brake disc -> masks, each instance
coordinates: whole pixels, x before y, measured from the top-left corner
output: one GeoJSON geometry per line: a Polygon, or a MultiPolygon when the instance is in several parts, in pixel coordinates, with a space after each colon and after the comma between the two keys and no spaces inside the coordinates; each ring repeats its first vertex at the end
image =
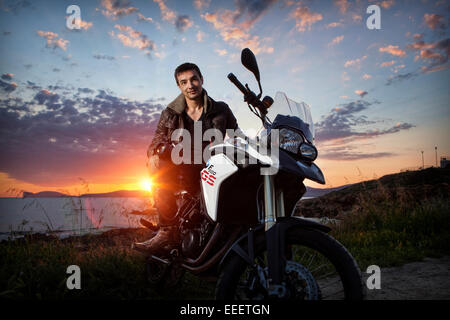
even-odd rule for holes
{"type": "Polygon", "coordinates": [[[299,263],[292,261],[287,261],[286,265],[285,272],[287,276],[287,286],[290,291],[292,296],[291,298],[298,298],[306,300],[316,300],[320,299],[320,290],[318,285],[314,277],[308,269],[299,263]]]}

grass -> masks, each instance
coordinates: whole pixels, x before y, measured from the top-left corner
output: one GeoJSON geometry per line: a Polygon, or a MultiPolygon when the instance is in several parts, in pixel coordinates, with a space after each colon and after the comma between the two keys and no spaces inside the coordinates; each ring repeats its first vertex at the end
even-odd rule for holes
{"type": "Polygon", "coordinates": [[[450,254],[450,198],[438,197],[416,203],[405,201],[376,201],[368,199],[363,203],[362,210],[348,214],[340,224],[333,229],[332,235],[344,245],[356,259],[361,269],[365,270],[368,265],[376,264],[381,267],[397,266],[408,262],[419,261],[426,257],[438,257],[444,254],[450,254]]]}
{"type": "MultiPolygon", "coordinates": [[[[28,236],[26,238],[12,242],[5,242],[0,245],[0,298],[57,299],[184,299],[198,299],[212,297],[214,288],[211,284],[196,277],[189,275],[184,279],[184,285],[174,290],[168,294],[159,292],[147,285],[144,268],[145,262],[144,257],[131,249],[128,245],[123,245],[131,239],[122,239],[118,241],[101,239],[97,236],[87,236],[65,240],[55,239],[38,239],[28,236]],[[66,284],[66,280],[70,275],[65,272],[69,265],[78,265],[81,270],[81,290],[68,290],[66,284]]],[[[144,238],[141,234],[140,241],[144,238]]]]}
{"type": "MultiPolygon", "coordinates": [[[[0,242],[0,298],[56,299],[212,299],[215,283],[186,273],[182,285],[169,292],[161,293],[148,286],[145,277],[143,256],[130,248],[131,242],[145,240],[149,235],[149,230],[143,229],[111,230],[101,235],[87,235],[63,240],[55,238],[31,235],[19,240],[0,242]],[[81,269],[81,290],[67,290],[66,283],[68,276],[65,271],[69,265],[78,265],[81,269]]],[[[417,193],[411,193],[401,186],[388,187],[380,183],[370,188],[370,193],[363,189],[356,192],[357,202],[351,211],[344,213],[342,222],[333,227],[332,235],[344,245],[355,258],[364,273],[368,265],[374,264],[383,267],[395,266],[414,261],[419,261],[426,257],[437,257],[450,253],[450,200],[446,192],[438,192],[433,196],[428,196],[418,200],[417,193]]]]}

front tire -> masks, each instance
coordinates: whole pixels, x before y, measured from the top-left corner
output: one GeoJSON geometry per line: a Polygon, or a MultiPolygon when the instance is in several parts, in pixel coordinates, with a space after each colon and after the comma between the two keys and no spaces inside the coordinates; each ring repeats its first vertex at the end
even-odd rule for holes
{"type": "MultiPolygon", "coordinates": [[[[290,299],[310,300],[325,299],[339,299],[360,300],[364,298],[364,291],[359,268],[355,260],[342,244],[327,234],[313,229],[291,228],[286,232],[286,248],[284,248],[286,254],[287,264],[285,275],[287,279],[287,287],[290,292],[290,299]],[[292,280],[292,276],[297,279],[292,280]]],[[[256,268],[249,266],[239,255],[233,255],[227,259],[219,277],[216,289],[216,298],[220,300],[240,299],[247,300],[268,299],[267,287],[263,278],[267,274],[266,243],[264,235],[260,235],[256,240],[255,264],[256,268]]]]}

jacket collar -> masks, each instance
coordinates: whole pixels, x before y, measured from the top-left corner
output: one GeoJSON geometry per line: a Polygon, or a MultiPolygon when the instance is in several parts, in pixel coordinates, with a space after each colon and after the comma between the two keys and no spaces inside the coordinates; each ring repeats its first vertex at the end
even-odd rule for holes
{"type": "MultiPolygon", "coordinates": [[[[181,114],[186,108],[187,106],[185,98],[183,94],[180,94],[177,98],[170,103],[169,103],[167,107],[171,109],[177,113],[177,114],[181,114]]],[[[212,110],[212,102],[205,89],[204,88],[202,93],[203,95],[204,102],[203,104],[204,108],[203,112],[206,113],[212,110]]]]}

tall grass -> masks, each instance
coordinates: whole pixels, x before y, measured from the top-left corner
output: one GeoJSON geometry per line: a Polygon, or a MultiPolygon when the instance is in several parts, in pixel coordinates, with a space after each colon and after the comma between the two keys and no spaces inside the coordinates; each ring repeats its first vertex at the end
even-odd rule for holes
{"type": "Polygon", "coordinates": [[[440,195],[423,199],[418,199],[403,188],[387,189],[380,184],[376,189],[369,192],[359,194],[359,206],[346,215],[341,223],[333,230],[332,235],[346,246],[358,262],[361,268],[365,269],[368,265],[375,264],[382,266],[395,266],[411,261],[417,261],[429,256],[437,256],[450,253],[450,198],[440,195]]]}

